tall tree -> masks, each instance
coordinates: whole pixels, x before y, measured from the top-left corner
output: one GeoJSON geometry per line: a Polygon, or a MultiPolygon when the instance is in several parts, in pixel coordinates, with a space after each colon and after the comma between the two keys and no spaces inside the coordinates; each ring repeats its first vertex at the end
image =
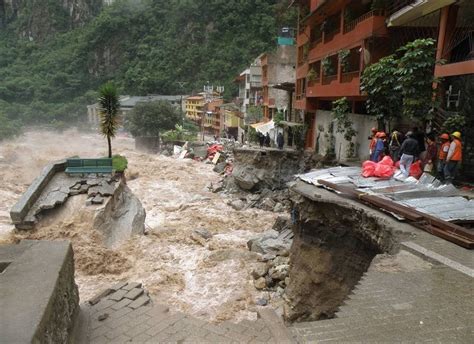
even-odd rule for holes
{"type": "Polygon", "coordinates": [[[398,52],[401,56],[398,61],[398,67],[395,73],[403,96],[403,112],[406,117],[421,121],[425,121],[431,119],[431,110],[434,106],[435,92],[433,88],[434,82],[438,81],[433,75],[436,62],[436,47],[434,39],[418,39],[400,48],[398,52]]]}
{"type": "Polygon", "coordinates": [[[131,112],[127,115],[126,127],[135,137],[144,136],[154,136],[159,137],[160,133],[165,131],[174,129],[176,125],[182,122],[181,116],[178,110],[165,101],[157,101],[153,102],[146,102],[138,103],[131,112]]]}
{"type": "Polygon", "coordinates": [[[362,76],[361,85],[361,90],[367,94],[367,100],[366,104],[368,114],[375,116],[379,123],[380,128],[385,127],[385,124],[394,119],[401,117],[402,111],[402,96],[396,75],[395,76],[398,65],[398,61],[394,55],[390,55],[381,59],[376,63],[372,64],[365,69],[362,76]]]}
{"type": "Polygon", "coordinates": [[[99,92],[99,106],[100,126],[100,130],[102,134],[107,138],[108,148],[108,154],[109,158],[112,158],[112,150],[111,139],[115,137],[117,131],[119,126],[119,122],[118,113],[120,106],[119,97],[117,89],[113,84],[109,82],[100,87],[99,92]]]}

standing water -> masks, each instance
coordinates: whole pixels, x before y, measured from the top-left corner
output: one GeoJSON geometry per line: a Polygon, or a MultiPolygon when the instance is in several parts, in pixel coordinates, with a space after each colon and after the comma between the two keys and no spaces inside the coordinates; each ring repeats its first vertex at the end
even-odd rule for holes
{"type": "Polygon", "coordinates": [[[122,280],[143,282],[156,303],[165,303],[178,310],[212,321],[251,319],[256,317],[255,302],[263,294],[254,288],[250,273],[257,260],[257,256],[247,250],[246,242],[257,234],[271,228],[275,218],[275,213],[252,209],[237,211],[227,205],[227,196],[212,193],[207,189],[207,185],[220,179],[212,170],[213,165],[136,152],[133,139],[121,137],[113,141],[114,154],[124,154],[129,160],[129,173],[137,178],[126,183],[142,203],[147,213],[146,221],[147,235],[133,237],[113,249],[105,247],[97,234],[85,227],[84,222],[73,213],[58,226],[45,225],[33,232],[14,232],[9,215],[9,210],[48,162],[70,156],[95,157],[105,156],[106,142],[101,136],[70,131],[63,133],[32,131],[17,139],[0,143],[0,242],[7,243],[23,238],[57,240],[66,239],[71,240],[75,252],[76,282],[79,286],[81,301],[85,301],[98,292],[116,282],[122,280]],[[213,235],[207,242],[194,233],[198,229],[206,230],[213,235]]]}

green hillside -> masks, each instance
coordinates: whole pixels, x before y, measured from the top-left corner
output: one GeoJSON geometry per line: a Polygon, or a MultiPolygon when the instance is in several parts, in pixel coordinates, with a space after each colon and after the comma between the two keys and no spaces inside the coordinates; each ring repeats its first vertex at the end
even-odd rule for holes
{"type": "Polygon", "coordinates": [[[21,119],[25,124],[58,123],[72,123],[85,114],[85,105],[95,100],[95,91],[104,81],[113,80],[121,89],[121,93],[134,95],[152,93],[162,94],[185,93],[200,90],[207,81],[213,84],[226,86],[226,96],[230,97],[235,92],[234,77],[254,58],[264,51],[274,49],[278,28],[285,25],[294,26],[294,14],[287,10],[288,0],[183,0],[179,1],[127,0],[118,1],[113,5],[90,9],[90,0],[75,0],[85,7],[80,22],[73,22],[59,0],[45,0],[46,6],[38,6],[38,0],[23,0],[23,10],[16,17],[12,15],[0,31],[0,108],[10,119],[21,119]],[[187,82],[182,90],[178,82],[187,82]]]}

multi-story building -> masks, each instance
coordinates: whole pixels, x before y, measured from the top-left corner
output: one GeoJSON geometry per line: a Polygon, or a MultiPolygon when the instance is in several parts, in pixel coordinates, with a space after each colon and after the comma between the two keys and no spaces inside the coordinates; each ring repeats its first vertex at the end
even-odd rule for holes
{"type": "Polygon", "coordinates": [[[209,135],[219,137],[223,131],[224,127],[224,123],[221,119],[221,114],[220,107],[223,103],[223,99],[221,98],[211,100],[204,105],[204,115],[203,130],[205,135],[209,135]]]}
{"type": "Polygon", "coordinates": [[[245,116],[246,123],[248,124],[252,121],[248,121],[246,116],[249,106],[256,106],[261,104],[262,98],[262,71],[260,57],[258,57],[252,64],[237,77],[235,81],[238,83],[239,89],[238,103],[241,108],[240,110],[245,116]]]}
{"type": "Polygon", "coordinates": [[[264,120],[268,121],[272,119],[277,111],[287,111],[290,102],[288,92],[272,87],[276,85],[289,82],[294,83],[295,78],[296,48],[292,40],[281,40],[275,52],[269,53],[265,53],[260,56],[262,72],[262,80],[263,112],[264,120]]]}
{"type": "Polygon", "coordinates": [[[308,128],[306,147],[324,153],[324,133],[332,120],[330,111],[334,100],[345,97],[350,101],[353,113],[361,116],[354,115],[354,125],[359,132],[357,145],[360,159],[366,156],[368,141],[365,134],[375,122],[371,117],[365,115],[365,98],[360,89],[360,79],[365,66],[378,61],[382,57],[392,53],[405,44],[418,38],[432,38],[437,40],[438,48],[437,57],[446,59],[448,64],[436,67],[435,75],[445,77],[474,73],[472,30],[474,19],[472,18],[473,6],[472,1],[441,0],[395,0],[391,1],[367,0],[294,0],[293,4],[298,4],[299,18],[298,22],[297,47],[296,97],[294,107],[305,119],[308,128]]]}
{"type": "Polygon", "coordinates": [[[417,38],[431,37],[437,41],[437,48],[436,59],[445,61],[440,65],[435,66],[435,76],[441,78],[438,89],[441,100],[441,105],[436,113],[431,125],[435,130],[441,128],[445,120],[453,115],[462,114],[468,117],[466,126],[457,129],[463,133],[463,143],[464,151],[462,168],[465,178],[474,178],[474,121],[468,118],[473,118],[474,96],[474,0],[427,0],[419,1],[398,0],[392,2],[388,7],[388,16],[387,23],[391,37],[397,46],[417,38]]]}
{"type": "Polygon", "coordinates": [[[187,118],[199,124],[201,123],[202,118],[204,111],[204,107],[206,103],[206,98],[202,95],[198,95],[196,96],[191,96],[186,98],[185,101],[185,110],[186,118],[187,118]]]}

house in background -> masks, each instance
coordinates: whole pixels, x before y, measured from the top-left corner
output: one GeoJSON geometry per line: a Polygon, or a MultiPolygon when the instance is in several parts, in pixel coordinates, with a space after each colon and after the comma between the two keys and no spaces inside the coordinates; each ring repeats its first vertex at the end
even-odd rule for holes
{"type": "Polygon", "coordinates": [[[202,117],[204,112],[204,108],[206,101],[204,96],[202,95],[198,95],[196,96],[191,96],[186,98],[185,101],[185,114],[186,118],[200,125],[202,117]]]}
{"type": "Polygon", "coordinates": [[[275,52],[262,54],[260,57],[262,69],[262,77],[263,113],[264,121],[268,121],[272,120],[277,111],[287,111],[290,102],[288,92],[283,90],[272,87],[275,85],[289,82],[294,83],[295,77],[296,55],[296,49],[292,39],[287,38],[286,40],[279,40],[280,43],[275,52]]]}
{"type": "Polygon", "coordinates": [[[250,66],[250,67],[243,71],[235,80],[239,87],[239,93],[238,100],[235,102],[240,105],[240,111],[244,114],[247,125],[247,118],[246,114],[250,106],[257,106],[261,104],[262,98],[262,71],[260,57],[258,57],[250,66]]]}
{"type": "Polygon", "coordinates": [[[202,129],[205,135],[215,136],[216,137],[220,137],[222,132],[224,131],[224,123],[221,119],[221,114],[220,107],[223,103],[223,98],[217,98],[205,103],[204,108],[204,121],[202,127],[202,129]]]}
{"type": "MultiPolygon", "coordinates": [[[[183,103],[183,99],[187,96],[179,95],[149,95],[147,96],[120,96],[119,99],[120,105],[119,114],[124,118],[126,117],[127,113],[133,109],[138,103],[160,101],[165,101],[170,103],[174,107],[178,110],[184,112],[185,108],[183,103]]],[[[88,123],[97,124],[99,123],[98,107],[98,103],[87,106],[88,119],[88,123]]]]}

